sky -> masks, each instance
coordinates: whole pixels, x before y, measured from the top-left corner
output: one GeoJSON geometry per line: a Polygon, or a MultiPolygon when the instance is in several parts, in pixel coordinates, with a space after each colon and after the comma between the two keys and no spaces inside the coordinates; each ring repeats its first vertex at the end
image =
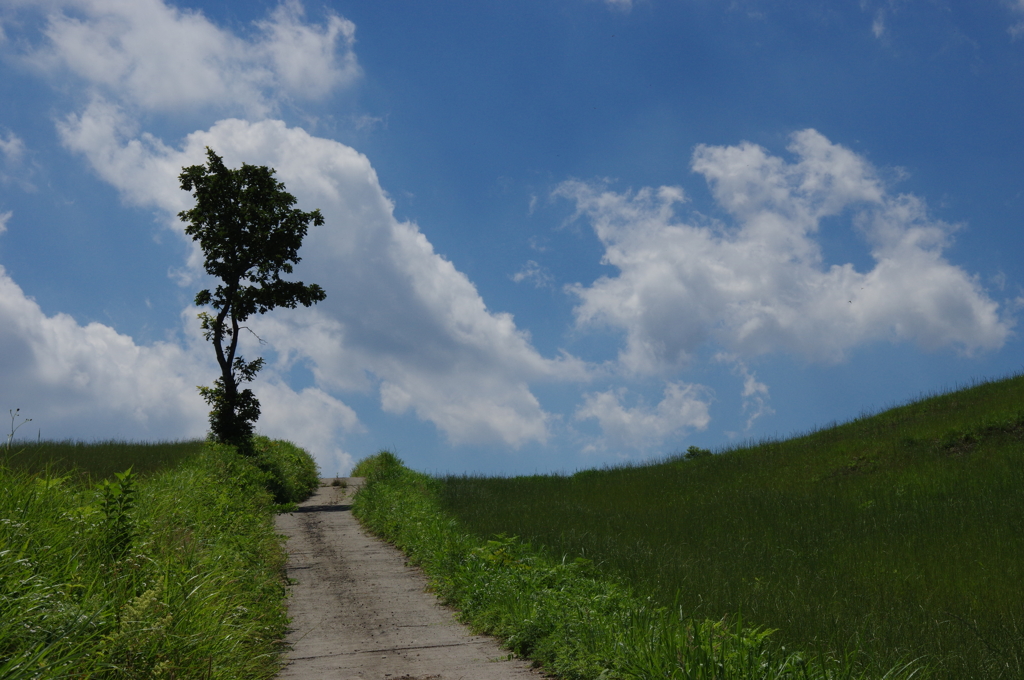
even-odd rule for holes
{"type": "Polygon", "coordinates": [[[20,408],[18,438],[165,440],[205,436],[208,410],[196,388],[217,378],[213,348],[202,336],[193,297],[212,283],[177,214],[192,205],[177,176],[213,148],[229,167],[266,164],[305,210],[321,209],[326,223],[309,230],[294,277],[325,289],[323,303],[252,318],[242,353],[268,362],[253,387],[264,408],[256,430],[307,447],[325,475],[346,474],[354,461],[387,447],[416,469],[437,473],[525,474],[559,472],[661,458],[694,445],[715,450],[800,433],[981,380],[1015,375],[1024,365],[1019,323],[1024,297],[1024,0],[867,0],[827,3],[799,0],[713,0],[327,1],[0,0],[0,412],[20,408]]]}

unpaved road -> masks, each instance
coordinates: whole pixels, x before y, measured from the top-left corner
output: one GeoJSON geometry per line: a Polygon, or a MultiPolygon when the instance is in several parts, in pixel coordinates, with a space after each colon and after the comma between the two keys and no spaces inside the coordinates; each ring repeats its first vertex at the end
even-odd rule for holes
{"type": "Polygon", "coordinates": [[[278,515],[277,530],[288,537],[287,575],[297,583],[290,588],[289,613],[292,620],[287,638],[292,650],[287,654],[288,665],[278,677],[285,680],[535,680],[544,676],[520,660],[498,660],[508,654],[490,638],[473,635],[425,590],[426,580],[417,569],[406,566],[404,555],[393,547],[365,533],[350,512],[350,500],[362,479],[349,478],[346,488],[323,486],[294,513],[278,515]]]}

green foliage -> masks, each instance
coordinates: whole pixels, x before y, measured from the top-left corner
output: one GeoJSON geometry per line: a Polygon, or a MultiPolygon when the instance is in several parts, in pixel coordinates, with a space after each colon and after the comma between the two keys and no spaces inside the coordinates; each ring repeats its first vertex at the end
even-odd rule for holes
{"type": "Polygon", "coordinates": [[[692,444],[682,456],[683,460],[694,460],[692,459],[707,457],[713,455],[711,451],[707,449],[703,449],[692,444]]]}
{"type": "Polygon", "coordinates": [[[251,442],[254,431],[254,425],[261,413],[260,403],[250,388],[238,390],[238,381],[252,380],[244,375],[254,376],[262,364],[262,358],[248,364],[237,358],[235,361],[236,369],[233,375],[237,378],[233,392],[226,387],[223,376],[217,378],[213,387],[198,386],[200,394],[210,407],[210,433],[216,441],[233,444],[246,453],[251,452],[251,442]],[[240,378],[239,365],[243,370],[240,378]]]}
{"type": "MultiPolygon", "coordinates": [[[[136,478],[132,474],[132,469],[115,474],[115,481],[103,480],[99,486],[101,494],[101,506],[104,519],[105,550],[109,555],[109,560],[113,563],[119,562],[126,557],[136,536],[136,524],[133,514],[137,498],[136,478]]],[[[51,487],[52,480],[37,480],[37,482],[46,482],[47,489],[51,487]]]]}
{"type": "Polygon", "coordinates": [[[673,458],[659,464],[587,471],[570,476],[504,478],[448,477],[440,492],[445,510],[476,536],[518,535],[549,555],[590,558],[605,573],[627,582],[659,603],[714,620],[741,612],[745,621],[778,630],[773,636],[788,647],[844,657],[879,676],[908,659],[919,659],[945,680],[1021,678],[1024,672],[1024,435],[1024,378],[1016,377],[930,398],[785,441],[766,441],[711,456],[673,458]]]}
{"type": "MultiPolygon", "coordinates": [[[[129,471],[95,484],[84,474],[37,473],[0,464],[0,605],[0,677],[46,680],[60,678],[128,679],[215,678],[273,678],[279,668],[277,660],[286,623],[282,574],[285,555],[273,525],[274,500],[264,488],[267,473],[226,445],[209,444],[176,467],[140,477],[129,471]]],[[[148,452],[140,449],[140,462],[148,452]]]]}
{"type": "MultiPolygon", "coordinates": [[[[814,680],[862,678],[845,659],[793,654],[772,643],[772,631],[747,627],[741,619],[697,619],[678,607],[661,606],[603,574],[586,558],[552,560],[517,538],[505,536],[484,540],[462,532],[457,522],[442,510],[438,496],[445,483],[405,469],[393,454],[384,452],[361,462],[355,470],[368,481],[356,497],[353,512],[373,531],[405,551],[430,577],[432,587],[445,602],[454,606],[475,630],[498,636],[514,653],[528,657],[563,678],[718,680],[814,680]]],[[[913,678],[913,669],[894,669],[888,678],[913,678]]]]}
{"type": "Polygon", "coordinates": [[[278,307],[295,308],[299,303],[307,307],[326,298],[319,285],[281,280],[281,273],[290,274],[299,260],[298,251],[311,223],[318,226],[325,222],[319,211],[303,212],[292,207],[297,201],[274,176],[274,169],[244,164],[238,169],[228,169],[213,149],[207,148],[207,164],[184,167],[179,177],[181,189],[194,193],[196,204],[192,209],[179,213],[179,218],[188,223],[184,231],[201,245],[206,272],[221,281],[214,290],[205,289],[196,294],[195,303],[199,307],[210,305],[215,311],[215,316],[203,311],[199,316],[206,340],[213,342],[221,374],[212,387],[200,387],[200,392],[211,408],[211,432],[216,441],[237,446],[242,453],[250,454],[253,426],[260,413],[259,402],[250,389],[239,389],[242,382],[251,382],[264,363],[261,357],[248,363],[237,353],[238,335],[242,325],[252,314],[263,314],[278,307]]]}
{"type": "Polygon", "coordinates": [[[278,504],[298,503],[308,498],[319,485],[319,469],[314,459],[304,450],[287,441],[273,440],[259,435],[253,439],[254,462],[265,474],[264,486],[272,495],[278,504]]]}
{"type": "Polygon", "coordinates": [[[382,450],[375,455],[364,459],[358,462],[350,473],[354,477],[363,477],[375,481],[389,479],[401,473],[404,468],[404,462],[393,453],[386,450],[382,450]]]}

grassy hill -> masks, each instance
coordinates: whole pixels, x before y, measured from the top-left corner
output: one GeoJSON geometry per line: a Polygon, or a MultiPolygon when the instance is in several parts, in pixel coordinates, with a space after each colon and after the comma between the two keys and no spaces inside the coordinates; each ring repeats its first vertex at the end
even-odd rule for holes
{"type": "Polygon", "coordinates": [[[938,679],[1024,678],[1024,377],[1019,376],[936,396],[784,441],[767,441],[706,456],[676,456],[660,463],[580,472],[574,475],[506,478],[450,477],[443,480],[441,502],[465,530],[484,538],[500,534],[520,537],[553,558],[586,556],[607,574],[699,618],[739,615],[748,623],[779,629],[775,636],[794,648],[825,650],[853,656],[864,666],[882,672],[902,660],[919,659],[933,669],[938,679]]]}
{"type": "Polygon", "coordinates": [[[272,678],[277,674],[287,620],[283,569],[285,554],[272,520],[275,509],[307,497],[319,482],[315,461],[304,451],[287,442],[258,438],[255,457],[242,457],[231,447],[209,443],[45,442],[5,449],[0,456],[0,676],[3,680],[77,678],[137,680],[272,678]]]}

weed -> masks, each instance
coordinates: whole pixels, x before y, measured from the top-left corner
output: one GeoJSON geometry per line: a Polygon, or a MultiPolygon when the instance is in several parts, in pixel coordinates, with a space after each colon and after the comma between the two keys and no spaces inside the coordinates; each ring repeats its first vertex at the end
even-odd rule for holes
{"type": "Polygon", "coordinates": [[[10,453],[14,436],[18,429],[25,424],[33,420],[29,418],[24,419],[20,424],[15,425],[17,418],[20,417],[20,408],[9,411],[11,418],[11,429],[8,435],[7,442],[7,451],[10,453]]]}
{"type": "Polygon", "coordinates": [[[100,487],[102,494],[102,511],[105,521],[104,528],[105,538],[104,542],[111,561],[115,563],[123,559],[128,553],[135,538],[136,530],[135,522],[132,516],[136,501],[136,480],[130,468],[124,472],[115,474],[116,481],[102,480],[100,487]]]}

